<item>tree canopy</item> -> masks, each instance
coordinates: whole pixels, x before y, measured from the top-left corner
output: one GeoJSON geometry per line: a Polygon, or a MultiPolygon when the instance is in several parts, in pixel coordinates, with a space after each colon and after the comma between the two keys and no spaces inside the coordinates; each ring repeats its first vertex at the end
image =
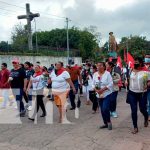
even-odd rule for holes
{"type": "MultiPolygon", "coordinates": [[[[80,51],[80,55],[83,59],[87,59],[93,56],[94,56],[96,48],[97,50],[98,48],[98,37],[97,33],[96,35],[89,31],[88,28],[81,30],[75,27],[71,27],[73,28],[69,29],[69,44],[70,50],[78,50],[80,51]]],[[[58,28],[48,31],[33,32],[33,44],[35,47],[36,43],[36,35],[37,37],[38,48],[46,46],[50,49],[48,50],[57,49],[67,49],[67,40],[66,29],[58,29],[58,28]]],[[[27,49],[27,34],[26,27],[20,26],[22,25],[16,25],[12,33],[12,47],[17,50],[19,51],[23,49],[27,49]]]]}

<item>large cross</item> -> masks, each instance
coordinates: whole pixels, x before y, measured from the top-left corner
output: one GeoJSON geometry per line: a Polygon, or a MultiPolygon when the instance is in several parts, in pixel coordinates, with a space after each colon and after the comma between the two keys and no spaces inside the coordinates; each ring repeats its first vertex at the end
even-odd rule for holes
{"type": "Polygon", "coordinates": [[[16,18],[21,19],[27,19],[27,24],[28,38],[28,44],[29,50],[33,50],[32,39],[31,23],[31,22],[35,17],[39,17],[41,15],[38,13],[32,14],[34,13],[30,12],[30,4],[27,3],[26,6],[26,15],[21,15],[16,18]]]}

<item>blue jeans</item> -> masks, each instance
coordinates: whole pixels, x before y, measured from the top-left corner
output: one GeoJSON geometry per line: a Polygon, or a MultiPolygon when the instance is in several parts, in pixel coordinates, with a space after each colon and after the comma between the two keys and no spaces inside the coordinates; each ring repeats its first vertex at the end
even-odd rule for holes
{"type": "Polygon", "coordinates": [[[101,99],[99,97],[98,100],[99,106],[101,110],[101,114],[103,119],[104,124],[106,124],[106,125],[111,122],[110,115],[110,99],[111,101],[110,97],[111,99],[111,94],[106,97],[101,99]]]}
{"type": "Polygon", "coordinates": [[[116,91],[112,93],[111,96],[110,109],[111,112],[115,112],[116,110],[117,105],[117,101],[118,91],[116,91]]]}
{"type": "Polygon", "coordinates": [[[23,100],[23,93],[24,95],[23,89],[12,89],[13,94],[17,102],[17,106],[20,113],[25,112],[25,110],[23,100]]]}
{"type": "MultiPolygon", "coordinates": [[[[71,101],[71,107],[75,109],[76,108],[75,99],[75,95],[72,89],[71,89],[69,93],[70,103],[71,101]]],[[[75,85],[76,92],[78,92],[78,86],[79,88],[78,80],[74,80],[76,81],[73,81],[74,87],[75,85]]]]}
{"type": "Polygon", "coordinates": [[[149,89],[147,94],[148,104],[148,114],[150,117],[150,89],[149,89]]]}
{"type": "Polygon", "coordinates": [[[128,100],[131,108],[131,112],[132,120],[134,128],[138,128],[137,122],[138,118],[137,112],[138,110],[138,103],[139,101],[139,105],[140,111],[143,115],[146,122],[148,119],[147,104],[147,92],[141,93],[137,93],[130,91],[129,90],[128,100]]]}

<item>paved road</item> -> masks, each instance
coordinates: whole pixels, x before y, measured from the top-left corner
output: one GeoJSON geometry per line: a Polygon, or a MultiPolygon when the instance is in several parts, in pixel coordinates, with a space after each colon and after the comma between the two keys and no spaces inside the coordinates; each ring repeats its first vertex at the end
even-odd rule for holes
{"type": "MultiPolygon", "coordinates": [[[[5,121],[5,124],[0,124],[0,150],[61,150],[150,150],[150,128],[143,128],[143,117],[139,113],[139,123],[140,131],[137,135],[133,135],[130,133],[132,128],[129,105],[125,104],[125,92],[120,92],[118,99],[118,108],[119,118],[115,119],[112,119],[113,125],[113,131],[108,131],[107,129],[103,130],[98,129],[99,125],[102,124],[102,120],[98,112],[96,115],[91,114],[91,106],[86,106],[84,98],[82,100],[82,106],[80,110],[80,119],[75,119],[74,115],[74,111],[67,111],[67,118],[74,124],[58,124],[57,121],[58,116],[57,111],[55,106],[54,109],[54,119],[53,117],[54,124],[45,124],[45,119],[38,118],[37,124],[34,124],[26,119],[28,118],[23,118],[23,120],[11,119],[12,116],[16,115],[17,111],[12,107],[10,107],[6,110],[0,110],[0,121],[5,121]],[[13,123],[8,125],[7,120],[11,120],[13,123]]],[[[52,112],[47,114],[52,117],[52,112]]]]}

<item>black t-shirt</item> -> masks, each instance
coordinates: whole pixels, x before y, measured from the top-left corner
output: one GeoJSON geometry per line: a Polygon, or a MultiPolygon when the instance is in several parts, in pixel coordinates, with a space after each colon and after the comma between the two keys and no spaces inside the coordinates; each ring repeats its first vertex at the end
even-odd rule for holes
{"type": "Polygon", "coordinates": [[[20,68],[16,70],[12,69],[10,75],[11,78],[12,76],[13,80],[11,82],[11,87],[14,88],[23,88],[24,86],[24,80],[26,77],[26,73],[24,69],[20,68]]]}
{"type": "Polygon", "coordinates": [[[30,77],[34,75],[34,70],[32,69],[30,70],[26,70],[26,77],[29,82],[30,78],[30,77]]]}

